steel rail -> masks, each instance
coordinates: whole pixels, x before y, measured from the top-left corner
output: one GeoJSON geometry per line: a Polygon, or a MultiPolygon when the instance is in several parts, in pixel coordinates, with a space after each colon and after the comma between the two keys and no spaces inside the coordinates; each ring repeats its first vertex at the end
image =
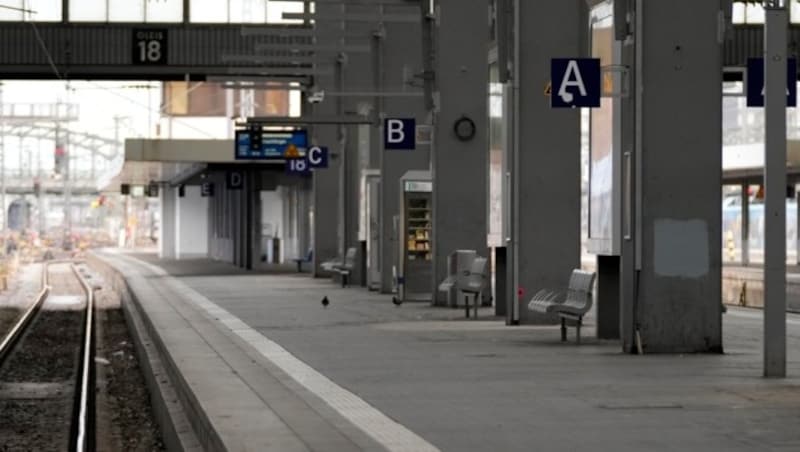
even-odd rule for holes
{"type": "Polygon", "coordinates": [[[71,269],[80,282],[86,294],[86,313],[84,323],[84,335],[81,350],[81,355],[79,377],[77,389],[76,427],[73,431],[75,436],[72,441],[71,450],[78,452],[88,451],[94,442],[90,436],[93,424],[92,413],[92,396],[94,392],[93,375],[94,333],[94,288],[82,275],[75,264],[71,264],[71,269]]]}
{"type": "Polygon", "coordinates": [[[3,339],[0,343],[0,365],[5,360],[21,335],[30,323],[49,294],[50,290],[48,274],[48,263],[42,263],[42,289],[37,295],[34,301],[17,321],[3,339]]]}

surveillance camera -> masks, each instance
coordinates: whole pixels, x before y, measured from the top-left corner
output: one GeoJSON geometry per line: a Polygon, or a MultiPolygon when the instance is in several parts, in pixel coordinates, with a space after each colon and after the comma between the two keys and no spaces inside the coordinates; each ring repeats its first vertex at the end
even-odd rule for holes
{"type": "Polygon", "coordinates": [[[308,102],[312,104],[316,104],[320,103],[324,101],[325,94],[326,93],[322,90],[311,91],[307,98],[308,102]]]}

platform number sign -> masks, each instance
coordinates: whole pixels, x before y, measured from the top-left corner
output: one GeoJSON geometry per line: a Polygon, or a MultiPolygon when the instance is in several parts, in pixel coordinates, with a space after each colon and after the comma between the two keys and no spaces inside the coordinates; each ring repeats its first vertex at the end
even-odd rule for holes
{"type": "Polygon", "coordinates": [[[310,167],[308,159],[304,157],[304,158],[293,159],[287,160],[287,172],[291,174],[302,175],[307,175],[310,171],[310,167]]]}
{"type": "Polygon", "coordinates": [[[133,64],[142,65],[167,65],[167,29],[133,29],[133,39],[132,58],[133,64]]]}

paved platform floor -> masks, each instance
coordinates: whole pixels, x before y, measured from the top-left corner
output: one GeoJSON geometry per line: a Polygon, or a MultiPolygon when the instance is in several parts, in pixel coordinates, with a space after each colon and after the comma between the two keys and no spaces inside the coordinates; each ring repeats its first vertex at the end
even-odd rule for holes
{"type": "MultiPolygon", "coordinates": [[[[136,257],[160,267],[215,305],[279,345],[301,361],[443,451],[549,451],[554,450],[677,451],[800,450],[800,316],[789,315],[789,378],[782,380],[761,379],[761,312],[732,308],[724,317],[724,355],[631,356],[620,354],[618,343],[594,340],[590,318],[582,346],[574,345],[574,328],[569,331],[570,343],[561,344],[557,327],[507,327],[484,308],[482,321],[465,321],[461,311],[407,303],[395,308],[388,297],[358,288],[342,289],[327,280],[313,280],[304,275],[253,275],[207,260],[161,261],[149,254],[136,257]],[[332,302],[326,310],[319,303],[324,295],[332,302]]],[[[353,423],[357,428],[370,429],[369,414],[353,423]]]]}

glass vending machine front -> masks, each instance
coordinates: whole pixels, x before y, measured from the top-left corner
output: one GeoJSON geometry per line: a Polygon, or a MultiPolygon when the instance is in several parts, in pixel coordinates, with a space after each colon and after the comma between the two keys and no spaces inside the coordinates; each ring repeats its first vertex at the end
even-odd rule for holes
{"type": "Polygon", "coordinates": [[[402,226],[402,230],[404,234],[402,259],[403,258],[402,274],[403,280],[401,297],[405,300],[418,301],[430,301],[432,282],[433,249],[432,244],[432,183],[428,181],[405,181],[402,226]]]}

